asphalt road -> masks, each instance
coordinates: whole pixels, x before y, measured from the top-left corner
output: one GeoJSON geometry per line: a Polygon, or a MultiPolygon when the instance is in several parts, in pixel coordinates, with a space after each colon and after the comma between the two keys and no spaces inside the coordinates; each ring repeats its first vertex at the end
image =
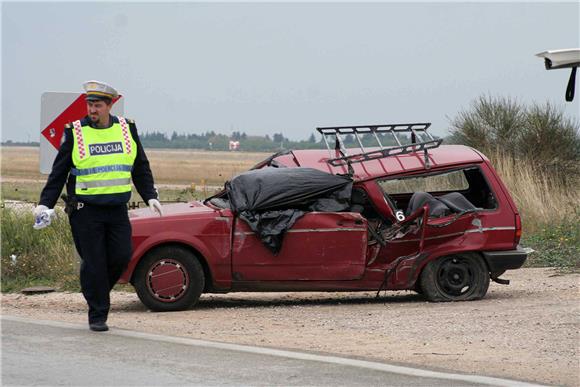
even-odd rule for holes
{"type": "Polygon", "coordinates": [[[34,322],[23,319],[2,316],[2,385],[100,385],[204,385],[260,385],[275,386],[279,385],[354,386],[463,386],[486,385],[530,385],[512,381],[467,375],[449,374],[350,359],[219,343],[147,334],[117,329],[104,333],[95,333],[80,325],[54,322],[34,322]]]}

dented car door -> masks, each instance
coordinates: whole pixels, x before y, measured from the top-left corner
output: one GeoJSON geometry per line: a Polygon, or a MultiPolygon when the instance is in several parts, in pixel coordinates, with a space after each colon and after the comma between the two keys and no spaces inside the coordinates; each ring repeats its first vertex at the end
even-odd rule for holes
{"type": "Polygon", "coordinates": [[[268,281],[351,280],[361,278],[365,269],[367,241],[367,222],[360,214],[345,212],[311,212],[298,219],[292,228],[285,233],[280,251],[276,256],[265,247],[258,237],[242,219],[236,219],[233,240],[232,257],[233,277],[234,281],[268,281]]]}
{"type": "Polygon", "coordinates": [[[455,250],[462,247],[470,233],[480,230],[481,223],[476,212],[461,214],[453,214],[445,217],[434,219],[421,215],[417,218],[416,225],[411,227],[410,231],[388,241],[384,251],[385,261],[393,265],[392,285],[403,288],[415,279],[417,272],[421,269],[425,259],[441,250],[451,253],[455,250]]]}

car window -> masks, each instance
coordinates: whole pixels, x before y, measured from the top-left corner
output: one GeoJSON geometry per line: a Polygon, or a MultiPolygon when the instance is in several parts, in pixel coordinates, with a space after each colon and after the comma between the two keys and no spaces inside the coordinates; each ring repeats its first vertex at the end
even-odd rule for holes
{"type": "Polygon", "coordinates": [[[458,191],[463,191],[469,189],[469,185],[463,170],[459,170],[441,174],[416,177],[412,178],[408,178],[385,180],[379,181],[379,184],[385,193],[390,194],[398,194],[420,192],[435,192],[458,191]]]}
{"type": "MultiPolygon", "coordinates": [[[[466,168],[447,171],[440,173],[429,172],[418,176],[379,180],[377,182],[388,200],[393,209],[404,209],[409,208],[409,204],[414,194],[426,193],[436,197],[444,197],[452,193],[459,193],[470,203],[477,208],[486,209],[496,209],[498,204],[495,196],[481,168],[477,166],[471,166],[466,168]]],[[[454,198],[458,195],[452,195],[454,198]]]]}

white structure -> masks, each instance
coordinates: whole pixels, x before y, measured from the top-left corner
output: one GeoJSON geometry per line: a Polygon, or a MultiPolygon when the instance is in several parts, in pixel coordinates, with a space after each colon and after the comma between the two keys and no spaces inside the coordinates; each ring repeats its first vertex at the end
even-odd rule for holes
{"type": "Polygon", "coordinates": [[[231,151],[235,151],[239,150],[240,142],[238,141],[234,141],[230,140],[229,143],[229,150],[231,151]]]}
{"type": "Polygon", "coordinates": [[[544,51],[535,55],[544,59],[546,69],[549,70],[567,68],[572,68],[568,84],[567,86],[565,98],[569,102],[573,100],[575,91],[575,80],[577,67],[580,67],[580,48],[576,48],[572,49],[566,49],[544,51]]]}

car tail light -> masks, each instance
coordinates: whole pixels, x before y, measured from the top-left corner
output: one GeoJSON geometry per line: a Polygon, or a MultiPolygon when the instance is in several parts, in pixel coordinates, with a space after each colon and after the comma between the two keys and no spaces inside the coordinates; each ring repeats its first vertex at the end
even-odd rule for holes
{"type": "Polygon", "coordinates": [[[515,216],[515,237],[514,242],[516,246],[517,246],[519,242],[522,235],[522,224],[520,215],[516,213],[515,216]]]}

